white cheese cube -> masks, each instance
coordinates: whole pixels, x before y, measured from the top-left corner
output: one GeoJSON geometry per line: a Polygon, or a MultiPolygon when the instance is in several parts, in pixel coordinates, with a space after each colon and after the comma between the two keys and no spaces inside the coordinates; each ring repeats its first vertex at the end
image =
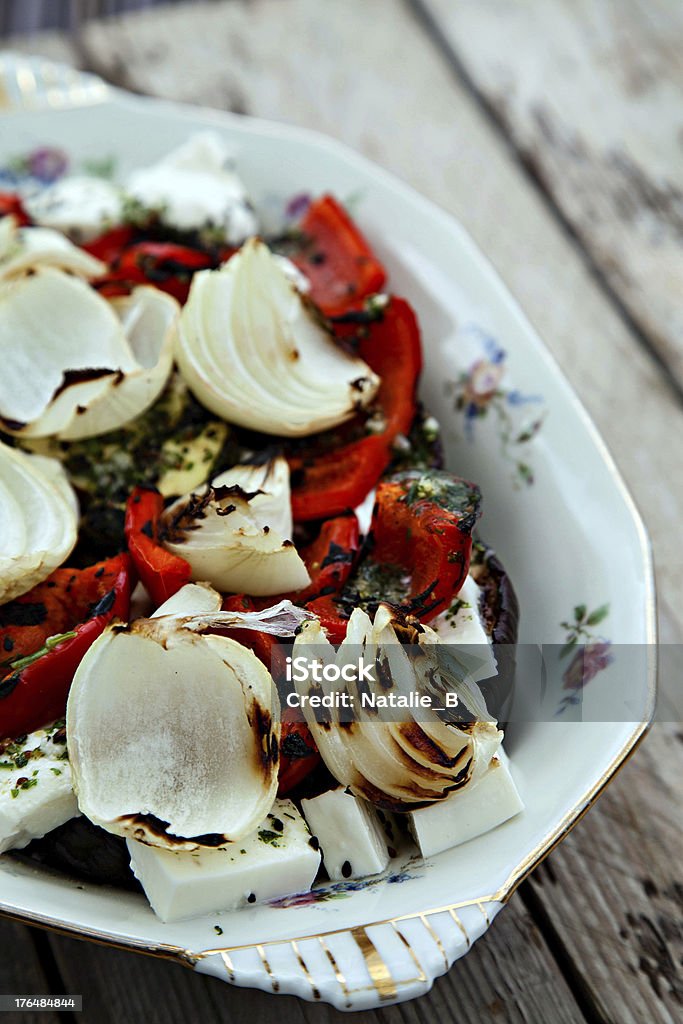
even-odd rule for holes
{"type": "Polygon", "coordinates": [[[0,853],[25,847],[32,839],[41,837],[78,814],[77,802],[72,787],[71,769],[66,756],[66,740],[63,728],[54,725],[29,734],[21,743],[6,741],[0,742],[0,853]]]}
{"type": "Polygon", "coordinates": [[[272,811],[259,828],[249,836],[224,848],[177,852],[145,845],[134,840],[127,840],[133,873],[140,882],[155,913],[166,922],[236,908],[240,905],[309,890],[319,869],[320,855],[303,818],[290,800],[276,800],[272,811]]]}
{"type": "Polygon", "coordinates": [[[409,827],[424,857],[429,857],[488,832],[523,810],[524,806],[510,773],[507,758],[501,749],[491,761],[487,770],[475,784],[456,793],[443,801],[408,814],[409,827]]]}
{"type": "Polygon", "coordinates": [[[319,842],[325,868],[330,878],[334,880],[377,874],[387,868],[394,843],[393,824],[391,816],[379,811],[363,800],[358,799],[341,787],[322,794],[314,798],[302,800],[302,808],[310,830],[319,842]]]}
{"type": "Polygon", "coordinates": [[[481,681],[497,675],[497,666],[490,638],[486,631],[480,609],[481,589],[469,574],[450,608],[438,615],[430,625],[438,634],[442,643],[459,647],[459,655],[475,681],[481,681]]]}

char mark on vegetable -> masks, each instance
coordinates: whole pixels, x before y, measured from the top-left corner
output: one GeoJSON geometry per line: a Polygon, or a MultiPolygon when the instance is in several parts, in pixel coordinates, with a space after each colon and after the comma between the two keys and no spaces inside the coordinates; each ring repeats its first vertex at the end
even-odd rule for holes
{"type": "Polygon", "coordinates": [[[167,831],[169,823],[151,814],[120,815],[118,821],[125,824],[129,824],[135,828],[135,839],[147,845],[156,845],[149,841],[149,836],[156,836],[163,837],[168,844],[182,846],[188,843],[195,843],[200,846],[216,848],[225,844],[226,840],[225,836],[217,833],[209,833],[201,835],[188,837],[182,837],[172,834],[167,831]]]}
{"type": "Polygon", "coordinates": [[[37,626],[44,622],[47,616],[47,610],[45,604],[41,602],[23,602],[19,600],[0,606],[0,628],[12,627],[26,627],[37,626]]]}

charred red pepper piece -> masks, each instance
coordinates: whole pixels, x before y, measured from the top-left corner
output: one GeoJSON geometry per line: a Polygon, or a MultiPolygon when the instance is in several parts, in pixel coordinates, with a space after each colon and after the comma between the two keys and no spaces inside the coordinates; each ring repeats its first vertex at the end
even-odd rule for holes
{"type": "Polygon", "coordinates": [[[327,194],[311,202],[299,226],[304,238],[303,250],[292,255],[293,261],[311,282],[311,297],[327,316],[342,312],[364,297],[379,291],[386,280],[386,273],[365,239],[345,209],[331,195],[327,194]]]}
{"type": "Polygon", "coordinates": [[[306,722],[301,719],[300,713],[293,709],[288,709],[283,712],[280,746],[280,758],[278,780],[278,796],[283,797],[297,786],[320,764],[321,758],[306,722]]]}
{"type": "MultiPolygon", "coordinates": [[[[380,319],[366,324],[359,346],[359,354],[382,379],[376,402],[384,419],[384,431],[321,454],[292,456],[289,461],[292,472],[292,512],[295,520],[302,521],[328,517],[360,504],[377,482],[391,460],[393,443],[398,433],[408,433],[416,412],[416,390],[422,364],[420,334],[415,314],[405,300],[393,296],[380,319]]],[[[339,333],[349,336],[349,324],[339,325],[339,333]]]]}
{"type": "Polygon", "coordinates": [[[348,621],[348,615],[342,612],[336,599],[337,595],[319,597],[307,603],[306,609],[316,615],[330,642],[334,644],[340,644],[346,636],[348,621]]]}
{"type": "Polygon", "coordinates": [[[309,601],[332,594],[338,593],[350,575],[357,554],[359,543],[359,529],[357,517],[353,512],[328,520],[323,524],[316,540],[300,552],[312,581],[307,588],[289,596],[298,604],[306,606],[309,601]]]}
{"type": "Polygon", "coordinates": [[[18,617],[17,608],[30,608],[42,604],[50,608],[50,622],[40,623],[39,632],[65,633],[64,639],[43,645],[46,638],[32,627],[6,626],[2,631],[3,655],[9,650],[8,638],[12,643],[12,664],[0,680],[0,737],[16,737],[44,726],[64,714],[68,692],[74,673],[86,651],[108,624],[116,618],[126,620],[128,616],[133,572],[128,554],[121,554],[83,570],[60,569],[22,598],[0,609],[7,620],[8,614],[18,617]],[[30,646],[34,649],[18,662],[15,656],[19,648],[26,652],[30,646]],[[31,631],[22,635],[23,628],[31,631]],[[52,591],[50,602],[46,596],[52,591]]]}
{"type": "Polygon", "coordinates": [[[93,256],[108,264],[113,264],[121,255],[126,248],[131,245],[135,234],[133,226],[127,225],[121,225],[111,229],[88,242],[82,244],[82,248],[93,256]]]}
{"type": "Polygon", "coordinates": [[[113,558],[95,564],[84,569],[58,568],[46,579],[18,598],[0,607],[0,669],[4,664],[33,654],[42,647],[48,637],[65,632],[89,617],[91,610],[115,585],[120,569],[120,559],[113,558]]]}
{"type": "Polygon", "coordinates": [[[159,541],[159,522],[164,507],[163,498],[159,492],[154,489],[136,486],[127,502],[124,530],[130,554],[139,577],[157,607],[169,598],[191,579],[191,567],[186,560],[166,550],[159,541]]]}
{"type": "Polygon", "coordinates": [[[14,216],[19,226],[25,226],[31,223],[30,218],[24,208],[20,198],[16,193],[8,192],[0,192],[0,217],[10,215],[14,216]]]}
{"type": "Polygon", "coordinates": [[[371,323],[366,336],[361,338],[358,349],[359,356],[382,378],[376,401],[384,416],[385,422],[384,436],[392,442],[399,433],[408,434],[416,412],[417,387],[422,367],[422,352],[420,331],[416,316],[410,305],[404,299],[392,296],[382,318],[371,323]]]}
{"type": "Polygon", "coordinates": [[[122,251],[106,276],[98,285],[100,291],[106,291],[110,294],[115,287],[129,288],[138,284],[150,284],[168,293],[182,303],[186,301],[190,288],[192,275],[198,270],[214,266],[214,260],[208,253],[186,246],[164,242],[142,241],[129,246],[122,251]]]}
{"type": "Polygon", "coordinates": [[[339,594],[350,575],[357,557],[359,546],[359,527],[355,513],[348,514],[325,521],[315,542],[300,552],[311,577],[311,584],[303,591],[291,596],[292,600],[315,614],[319,619],[331,642],[340,643],[346,635],[347,619],[342,617],[334,599],[339,594]]]}
{"type": "Polygon", "coordinates": [[[292,511],[295,521],[305,521],[334,516],[358,505],[375,485],[389,461],[389,454],[386,442],[382,436],[371,436],[311,458],[297,456],[289,459],[292,475],[292,511]]]}
{"type": "Polygon", "coordinates": [[[372,547],[368,558],[385,569],[397,569],[410,578],[409,594],[401,609],[427,623],[448,607],[467,576],[472,546],[471,534],[480,512],[480,492],[476,486],[449,473],[435,470],[422,473],[415,471],[395,475],[378,486],[371,528],[372,547]]]}

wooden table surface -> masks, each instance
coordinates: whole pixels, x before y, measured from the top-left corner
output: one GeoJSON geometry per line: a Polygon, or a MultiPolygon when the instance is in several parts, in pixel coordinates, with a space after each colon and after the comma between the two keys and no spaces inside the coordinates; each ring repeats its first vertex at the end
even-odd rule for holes
{"type": "MultiPolygon", "coordinates": [[[[681,675],[676,645],[683,641],[683,208],[683,6],[676,0],[351,0],[234,0],[169,7],[86,24],[75,39],[53,33],[10,39],[9,46],[74,63],[135,91],[245,112],[320,129],[364,152],[455,214],[492,261],[580,395],[615,456],[650,529],[658,570],[660,633],[666,648],[665,687],[681,675]]],[[[592,810],[515,895],[484,938],[423,999],[359,1017],[406,1024],[439,1020],[456,1024],[672,1024],[683,1019],[682,944],[683,867],[683,725],[659,722],[592,810]]],[[[323,1022],[341,1016],[328,1007],[238,989],[165,963],[1,922],[0,992],[82,992],[87,1022],[269,1020],[323,1022]]],[[[21,1021],[50,1020],[52,1015],[21,1014],[21,1021]]]]}

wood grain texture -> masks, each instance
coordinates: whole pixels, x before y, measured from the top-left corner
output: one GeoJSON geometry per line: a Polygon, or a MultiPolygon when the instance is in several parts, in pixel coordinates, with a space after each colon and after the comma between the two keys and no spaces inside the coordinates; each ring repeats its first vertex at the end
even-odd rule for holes
{"type": "Polygon", "coordinates": [[[532,896],[526,905],[555,933],[576,967],[576,983],[584,988],[584,997],[594,1006],[597,1020],[611,1024],[675,1024],[683,1018],[683,861],[683,830],[680,811],[683,806],[682,735],[680,723],[657,723],[636,755],[623,769],[588,816],[530,878],[527,888],[532,896]]]}
{"type": "MultiPolygon", "coordinates": [[[[56,993],[41,963],[39,953],[34,944],[31,931],[18,923],[0,918],[0,995],[47,995],[56,993]]],[[[3,1024],[11,1024],[18,1021],[22,1024],[57,1024],[63,1014],[27,1011],[19,1013],[2,1013],[3,1024]]],[[[45,937],[41,937],[44,943],[48,941],[45,937]]]]}
{"type": "Polygon", "coordinates": [[[532,0],[520,4],[503,0],[417,0],[432,12],[473,84],[509,132],[512,141],[555,202],[630,315],[683,384],[683,190],[683,60],[683,7],[678,0],[532,0]]]}
{"type": "MultiPolygon", "coordinates": [[[[53,936],[51,942],[63,976],[71,990],[84,993],[85,1023],[113,1024],[123,1020],[138,1024],[163,1019],[166,1024],[179,1024],[187,1020],[267,1022],[276,1014],[283,1022],[317,1024],[348,1021],[350,1017],[326,1005],[304,1003],[292,997],[228,987],[222,981],[183,970],[173,964],[53,936]],[[163,1014],[158,1002],[163,992],[163,1014]]],[[[435,1020],[466,1024],[582,1024],[584,1019],[567,985],[522,900],[514,898],[509,908],[496,919],[486,940],[479,943],[442,978],[437,980],[431,993],[409,1004],[353,1014],[354,1023],[369,1024],[374,1021],[384,1024],[426,1024],[435,1020]]]]}

